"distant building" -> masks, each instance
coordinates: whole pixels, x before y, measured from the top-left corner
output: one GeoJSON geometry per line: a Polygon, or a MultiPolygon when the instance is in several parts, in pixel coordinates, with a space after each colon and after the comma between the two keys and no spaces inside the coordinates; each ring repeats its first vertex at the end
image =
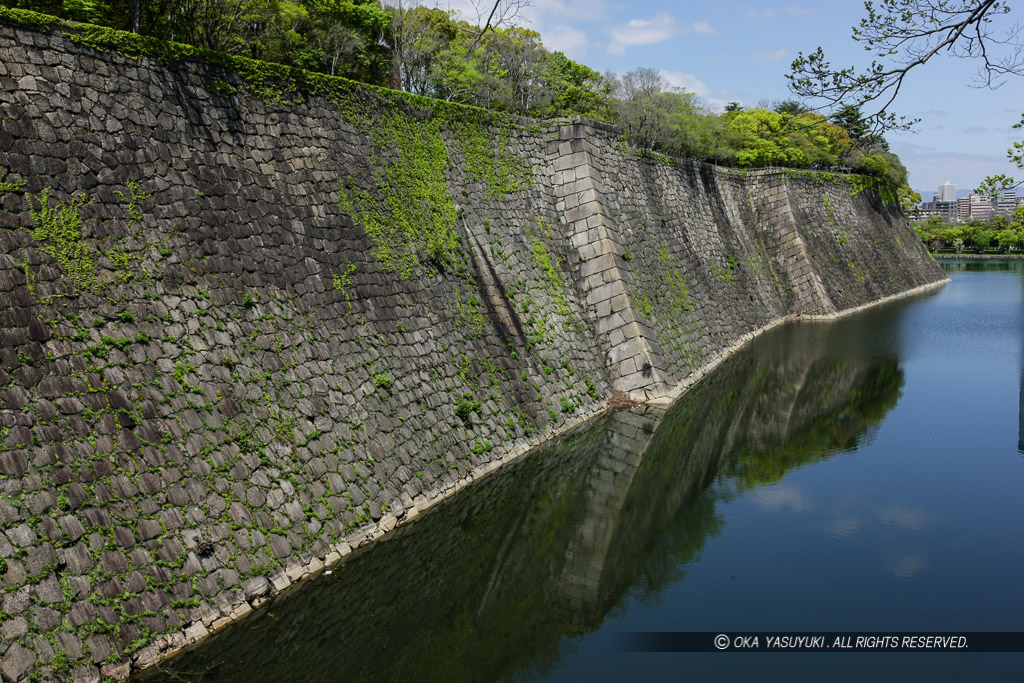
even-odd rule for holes
{"type": "Polygon", "coordinates": [[[959,210],[959,219],[962,221],[967,221],[970,217],[970,199],[967,197],[957,199],[959,210]]]}
{"type": "Polygon", "coordinates": [[[948,181],[947,182],[939,186],[938,200],[944,202],[955,202],[957,198],[956,195],[956,186],[948,181]]]}
{"type": "Polygon", "coordinates": [[[1010,190],[1003,192],[998,198],[997,203],[996,214],[1011,218],[1018,204],[1015,190],[1010,190]]]}
{"type": "Polygon", "coordinates": [[[942,218],[946,222],[958,222],[960,217],[959,212],[959,206],[957,201],[941,201],[937,199],[933,199],[934,201],[922,203],[919,212],[919,218],[925,219],[937,216],[942,218]]]}
{"type": "Polygon", "coordinates": [[[973,193],[968,196],[969,204],[969,216],[971,220],[986,221],[990,221],[995,215],[995,207],[992,197],[973,193]]]}

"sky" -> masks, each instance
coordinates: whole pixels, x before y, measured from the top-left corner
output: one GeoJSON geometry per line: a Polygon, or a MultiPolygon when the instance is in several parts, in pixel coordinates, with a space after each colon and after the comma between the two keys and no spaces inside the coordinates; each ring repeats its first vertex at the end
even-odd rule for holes
{"type": "MultiPolygon", "coordinates": [[[[851,38],[851,29],[866,14],[862,0],[831,0],[825,3],[808,0],[718,0],[714,2],[669,2],[661,0],[534,0],[518,24],[539,32],[546,49],[562,51],[569,57],[600,72],[613,71],[620,74],[642,66],[656,69],[673,85],[701,96],[710,106],[720,108],[733,99],[748,107],[792,97],[785,76],[798,52],[809,53],[821,45],[835,66],[867,65],[871,56],[851,38]]],[[[1012,130],[1024,111],[1024,76],[1010,78],[996,90],[975,87],[977,63],[940,55],[910,74],[895,104],[896,114],[921,119],[912,133],[888,133],[887,139],[908,169],[910,185],[927,201],[946,180],[955,184],[958,190],[975,188],[986,175],[1004,173],[1024,180],[1024,173],[1008,161],[1005,154],[1013,141],[1024,140],[1024,130],[1012,130]]],[[[435,5],[460,11],[469,21],[477,18],[471,0],[439,0],[435,5]]],[[[998,18],[994,26],[1002,28],[1024,19],[1024,11],[998,18]]]]}

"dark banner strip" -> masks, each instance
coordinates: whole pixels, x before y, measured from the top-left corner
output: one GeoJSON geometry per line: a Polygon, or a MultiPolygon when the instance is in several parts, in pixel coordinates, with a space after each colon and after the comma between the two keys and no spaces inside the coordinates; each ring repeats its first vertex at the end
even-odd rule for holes
{"type": "Polygon", "coordinates": [[[629,652],[1024,652],[1024,633],[1018,632],[761,632],[628,632],[619,634],[619,650],[629,652]]]}

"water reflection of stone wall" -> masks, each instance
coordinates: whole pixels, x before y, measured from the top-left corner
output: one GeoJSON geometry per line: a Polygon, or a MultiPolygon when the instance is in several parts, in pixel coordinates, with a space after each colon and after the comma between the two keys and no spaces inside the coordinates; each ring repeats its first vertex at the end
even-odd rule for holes
{"type": "Polygon", "coordinates": [[[633,480],[665,410],[654,406],[643,406],[632,410],[613,413],[607,419],[607,437],[592,469],[586,486],[585,517],[565,551],[565,560],[560,581],[563,588],[561,596],[567,603],[570,614],[584,611],[585,606],[599,604],[602,574],[623,518],[623,512],[633,480]]]}
{"type": "Polygon", "coordinates": [[[644,408],[605,416],[479,482],[387,540],[352,557],[330,575],[281,598],[255,616],[168,662],[167,673],[153,672],[151,680],[171,680],[176,673],[194,680],[492,680],[556,663],[561,636],[573,636],[595,629],[627,592],[650,597],[678,578],[722,525],[714,510],[725,487],[710,485],[725,476],[742,488],[776,480],[791,468],[828,457],[860,440],[896,404],[903,379],[895,358],[839,359],[828,354],[833,340],[825,333],[786,356],[783,349],[794,350],[792,332],[775,331],[751,351],[733,357],[666,411],[644,408]]]}

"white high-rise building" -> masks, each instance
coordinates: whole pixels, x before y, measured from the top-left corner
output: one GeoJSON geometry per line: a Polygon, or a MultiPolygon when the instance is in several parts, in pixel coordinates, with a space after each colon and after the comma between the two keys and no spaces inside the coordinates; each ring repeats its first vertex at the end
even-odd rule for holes
{"type": "Polygon", "coordinates": [[[1011,217],[1017,206],[1016,190],[1010,190],[1001,193],[997,201],[997,214],[1008,218],[1011,217]]]}
{"type": "Polygon", "coordinates": [[[945,202],[956,201],[956,186],[948,181],[947,182],[939,186],[939,200],[945,202]]]}

